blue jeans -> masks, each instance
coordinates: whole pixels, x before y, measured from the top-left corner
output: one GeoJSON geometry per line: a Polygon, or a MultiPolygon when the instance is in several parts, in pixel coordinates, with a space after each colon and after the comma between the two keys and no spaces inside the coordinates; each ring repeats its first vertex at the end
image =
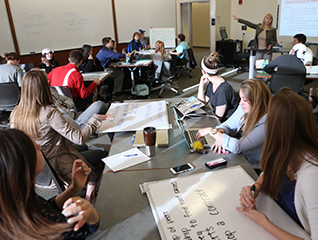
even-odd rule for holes
{"type": "Polygon", "coordinates": [[[94,102],[83,112],[79,115],[75,121],[76,123],[80,125],[81,128],[83,128],[91,117],[96,113],[97,114],[104,114],[106,113],[108,109],[108,105],[105,103],[101,101],[98,101],[94,102]]]}

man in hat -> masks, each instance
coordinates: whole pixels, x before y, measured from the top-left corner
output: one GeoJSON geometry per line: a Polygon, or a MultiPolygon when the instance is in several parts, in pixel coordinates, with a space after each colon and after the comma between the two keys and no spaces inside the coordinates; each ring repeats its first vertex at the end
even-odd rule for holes
{"type": "Polygon", "coordinates": [[[312,50],[305,45],[307,39],[305,35],[303,34],[296,34],[293,38],[293,47],[288,54],[295,55],[303,62],[305,66],[311,66],[312,64],[313,58],[313,54],[312,50]]]}
{"type": "Polygon", "coordinates": [[[143,47],[143,49],[149,49],[150,47],[149,41],[149,37],[145,37],[145,30],[139,29],[140,35],[140,41],[143,47]]]}

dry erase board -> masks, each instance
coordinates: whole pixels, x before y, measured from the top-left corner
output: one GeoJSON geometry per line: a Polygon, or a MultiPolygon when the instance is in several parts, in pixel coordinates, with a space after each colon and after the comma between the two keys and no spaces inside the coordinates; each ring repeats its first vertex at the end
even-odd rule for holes
{"type": "Polygon", "coordinates": [[[10,0],[9,2],[11,10],[18,43],[21,54],[29,54],[35,52],[41,52],[43,48],[47,47],[54,50],[60,50],[76,48],[80,48],[83,44],[98,45],[102,45],[101,39],[106,36],[114,37],[112,7],[111,0],[94,0],[88,1],[66,0],[40,0],[30,0],[26,1],[10,0]]]}
{"type": "MultiPolygon", "coordinates": [[[[171,239],[175,240],[188,239],[207,239],[224,240],[228,239],[243,240],[266,240],[277,239],[235,208],[239,206],[239,194],[243,186],[251,185],[254,181],[239,165],[235,167],[198,174],[193,174],[189,176],[142,184],[142,189],[146,192],[162,239],[171,239]]],[[[310,239],[306,233],[270,198],[261,194],[257,199],[257,206],[258,210],[266,214],[273,223],[290,232],[305,239],[310,239]]]]}
{"type": "Polygon", "coordinates": [[[14,52],[15,50],[13,42],[13,40],[10,28],[8,17],[4,1],[0,1],[0,27],[1,31],[0,38],[0,55],[1,55],[5,52],[14,52]]]}
{"type": "Polygon", "coordinates": [[[145,36],[149,36],[149,28],[153,27],[156,28],[160,27],[164,28],[171,27],[176,27],[176,0],[140,0],[136,1],[128,0],[116,0],[115,2],[116,18],[117,22],[118,40],[120,42],[128,42],[132,40],[132,35],[140,29],[146,30],[145,36]]]}
{"type": "Polygon", "coordinates": [[[155,44],[157,40],[160,40],[164,42],[165,46],[165,48],[174,48],[175,46],[175,39],[176,37],[175,28],[153,28],[149,30],[150,34],[149,33],[150,38],[150,42],[151,48],[155,48],[155,44]]]}

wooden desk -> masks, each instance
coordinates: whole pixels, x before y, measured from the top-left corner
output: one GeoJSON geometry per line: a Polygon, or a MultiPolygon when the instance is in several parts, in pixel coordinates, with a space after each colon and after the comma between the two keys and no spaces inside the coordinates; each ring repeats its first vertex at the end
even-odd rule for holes
{"type": "MultiPolygon", "coordinates": [[[[181,176],[209,171],[217,171],[217,169],[213,170],[209,170],[204,166],[204,162],[222,157],[226,158],[228,162],[227,166],[241,165],[255,180],[258,177],[243,155],[227,154],[218,155],[211,152],[205,155],[194,153],[189,155],[189,150],[174,119],[172,109],[168,107],[169,122],[173,125],[169,132],[169,137],[170,143],[169,147],[156,148],[156,155],[150,160],[122,171],[114,173],[106,166],[102,181],[100,187],[96,204],[96,208],[100,216],[100,230],[107,229],[107,239],[131,239],[138,240],[144,239],[159,240],[160,236],[146,195],[141,194],[139,185],[145,182],[167,179],[175,177],[169,170],[170,167],[180,165],[188,162],[192,163],[195,167],[194,171],[181,174],[181,176]]],[[[113,140],[109,155],[113,155],[132,148],[132,139],[134,132],[124,132],[120,133],[116,133],[113,140]]],[[[173,98],[170,102],[175,103],[181,101],[181,98],[173,98]]],[[[194,117],[192,121],[197,121],[194,117]]],[[[139,149],[144,152],[144,148],[139,149]]]]}

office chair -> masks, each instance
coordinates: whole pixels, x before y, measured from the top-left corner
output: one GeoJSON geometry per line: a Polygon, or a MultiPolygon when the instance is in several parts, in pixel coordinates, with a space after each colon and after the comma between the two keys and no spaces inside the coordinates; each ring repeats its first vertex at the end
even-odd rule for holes
{"type": "Polygon", "coordinates": [[[162,94],[165,89],[166,89],[170,90],[176,93],[176,95],[179,95],[179,93],[177,89],[171,86],[172,82],[172,80],[174,77],[175,72],[174,71],[176,67],[176,59],[172,59],[170,60],[164,61],[160,64],[164,64],[162,66],[160,77],[160,80],[159,80],[155,82],[161,84],[161,85],[150,89],[150,91],[153,91],[160,90],[159,93],[159,98],[162,98],[162,94]]]}
{"type": "Polygon", "coordinates": [[[9,114],[5,113],[7,112],[11,112],[14,108],[14,107],[18,105],[20,98],[20,93],[18,85],[14,82],[9,82],[11,83],[1,83],[0,86],[0,107],[1,115],[5,115],[7,116],[1,116],[6,118],[1,122],[0,126],[6,128],[10,127],[9,126],[9,114]]]}
{"type": "MultiPolygon", "coordinates": [[[[242,59],[243,64],[239,66],[238,70],[237,71],[238,73],[242,72],[246,72],[249,71],[249,65],[250,51],[253,51],[253,55],[255,55],[256,50],[253,50],[249,49],[249,50],[238,54],[237,57],[241,59],[242,59]]],[[[252,47],[254,43],[254,39],[253,39],[251,40],[250,40],[247,47],[250,48],[252,47]]]]}
{"type": "MultiPolygon", "coordinates": [[[[181,62],[177,63],[176,66],[175,74],[177,79],[179,79],[180,75],[183,73],[187,74],[191,79],[192,77],[190,65],[190,61],[191,62],[188,49],[185,49],[183,52],[183,56],[184,56],[181,60],[181,62]]],[[[194,60],[194,55],[193,58],[194,60]]]]}
{"type": "Polygon", "coordinates": [[[301,95],[303,94],[303,90],[306,78],[306,73],[302,74],[294,75],[289,75],[277,74],[273,73],[269,83],[269,88],[272,93],[273,94],[277,93],[280,89],[284,87],[288,87],[294,92],[301,95]]]}
{"type": "MultiPolygon", "coordinates": [[[[74,102],[74,101],[72,95],[68,86],[54,86],[50,88],[53,89],[61,95],[65,96],[69,98],[74,102]]],[[[77,112],[77,109],[75,103],[74,103],[74,107],[73,107],[72,111],[77,112]]]]}

